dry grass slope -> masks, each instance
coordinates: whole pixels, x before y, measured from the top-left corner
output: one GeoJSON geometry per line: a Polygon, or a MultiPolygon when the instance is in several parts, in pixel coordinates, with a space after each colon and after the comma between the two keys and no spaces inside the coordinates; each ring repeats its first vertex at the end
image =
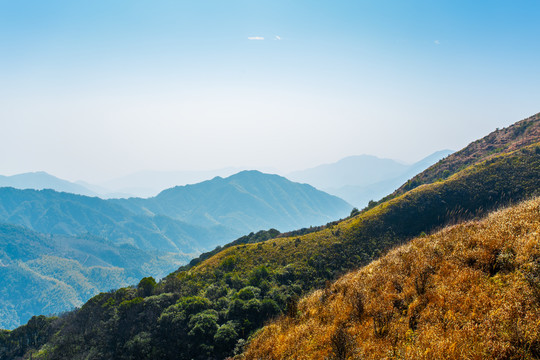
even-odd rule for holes
{"type": "Polygon", "coordinates": [[[433,235],[417,238],[358,271],[349,273],[324,289],[316,291],[300,301],[297,313],[280,319],[262,329],[254,338],[242,358],[249,359],[534,359],[540,358],[540,197],[520,205],[493,213],[483,220],[448,227],[433,235]]]}
{"type": "Polygon", "coordinates": [[[452,154],[411,179],[393,193],[382,199],[379,203],[404,193],[420,185],[434,182],[440,179],[444,179],[466,167],[485,160],[493,158],[499,154],[508,153],[535,143],[540,139],[540,112],[528,118],[517,122],[506,128],[496,130],[484,137],[473,142],[463,149],[452,154]]]}

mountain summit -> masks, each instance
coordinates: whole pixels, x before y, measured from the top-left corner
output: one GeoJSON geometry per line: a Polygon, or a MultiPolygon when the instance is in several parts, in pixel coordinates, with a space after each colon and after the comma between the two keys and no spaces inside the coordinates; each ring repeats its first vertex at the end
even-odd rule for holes
{"type": "Polygon", "coordinates": [[[370,155],[351,156],[330,164],[321,165],[313,168],[294,172],[286,176],[294,181],[309,183],[317,188],[329,193],[335,195],[360,208],[364,207],[371,200],[377,200],[392,192],[409,179],[452,153],[452,150],[440,150],[415,163],[407,165],[395,160],[380,158],[370,155]]]}
{"type": "Polygon", "coordinates": [[[33,189],[37,190],[50,189],[60,192],[64,192],[88,196],[98,196],[95,192],[82,185],[58,178],[43,171],[33,172],[25,173],[9,176],[0,175],[0,187],[12,187],[18,189],[33,189]]]}
{"type": "Polygon", "coordinates": [[[277,175],[266,174],[253,170],[240,172],[226,178],[219,177],[193,185],[179,186],[162,191],[155,197],[147,199],[135,198],[114,200],[115,203],[123,206],[138,214],[160,214],[200,226],[217,225],[217,224],[236,229],[244,233],[272,227],[281,231],[285,231],[322,224],[348,215],[352,207],[343,200],[316,189],[309,185],[296,183],[277,175]]]}

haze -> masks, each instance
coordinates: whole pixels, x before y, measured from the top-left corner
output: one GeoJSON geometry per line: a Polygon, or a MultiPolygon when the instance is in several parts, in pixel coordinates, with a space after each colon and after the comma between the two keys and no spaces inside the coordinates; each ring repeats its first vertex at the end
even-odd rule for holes
{"type": "Polygon", "coordinates": [[[69,180],[103,181],[139,170],[202,170],[228,167],[273,168],[283,172],[303,169],[352,155],[369,154],[412,162],[441,149],[459,149],[475,139],[539,111],[540,3],[533,1],[245,1],[0,1],[0,175],[42,170],[69,180]]]}

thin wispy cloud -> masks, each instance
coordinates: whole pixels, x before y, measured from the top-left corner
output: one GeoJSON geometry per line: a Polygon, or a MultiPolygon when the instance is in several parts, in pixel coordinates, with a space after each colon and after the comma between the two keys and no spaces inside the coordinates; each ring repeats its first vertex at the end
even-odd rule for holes
{"type": "Polygon", "coordinates": [[[436,45],[440,45],[440,41],[439,40],[435,40],[434,43],[436,45]]]}
{"type": "Polygon", "coordinates": [[[248,37],[248,40],[264,40],[264,37],[255,36],[253,37],[248,37]]]}

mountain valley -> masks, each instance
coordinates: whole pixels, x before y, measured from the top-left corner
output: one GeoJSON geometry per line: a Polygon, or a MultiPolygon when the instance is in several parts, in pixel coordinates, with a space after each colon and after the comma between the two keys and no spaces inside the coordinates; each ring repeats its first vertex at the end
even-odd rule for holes
{"type": "Polygon", "coordinates": [[[204,251],[208,251],[260,228],[274,228],[285,230],[320,225],[348,215],[352,207],[342,200],[306,185],[293,183],[282,177],[255,172],[243,172],[225,179],[217,177],[203,183],[166,190],[155,198],[143,199],[138,198],[106,200],[50,190],[21,190],[8,187],[0,189],[0,269],[6,280],[0,288],[0,293],[4,294],[0,303],[0,327],[12,328],[26,322],[32,315],[60,313],[81,305],[89,298],[99,292],[134,284],[141,278],[149,276],[161,278],[204,251]]]}
{"type": "MultiPolygon", "coordinates": [[[[294,357],[294,353],[268,352],[266,342],[276,345],[275,335],[281,336],[285,350],[306,352],[307,357],[328,356],[343,359],[369,351],[353,344],[365,340],[366,349],[372,344],[396,353],[419,354],[430,359],[430,352],[457,351],[467,345],[463,324],[472,325],[485,314],[465,309],[465,314],[474,318],[450,318],[463,315],[453,308],[440,308],[443,294],[438,273],[453,265],[451,279],[470,278],[471,283],[494,284],[487,287],[480,285],[476,297],[491,297],[493,292],[506,291],[512,298],[523,289],[523,295],[535,291],[537,274],[535,259],[538,225],[538,199],[498,213],[481,222],[473,222],[500,208],[538,197],[540,187],[540,113],[508,127],[494,132],[451,155],[419,174],[393,193],[344,219],[310,230],[281,234],[275,231],[253,233],[201,257],[157,282],[146,276],[137,285],[99,294],[74,311],[55,317],[35,316],[25,325],[13,330],[0,333],[0,358],[66,359],[79,358],[108,359],[223,359],[230,356],[279,358],[294,357]],[[348,320],[353,310],[342,301],[346,279],[367,276],[350,274],[333,285],[333,281],[366,265],[375,282],[362,285],[367,290],[374,288],[380,295],[360,294],[357,320],[348,320]],[[417,278],[386,282],[381,266],[400,267],[395,257],[414,252],[417,262],[407,262],[417,278]],[[294,324],[314,324],[321,319],[328,319],[321,340],[300,342],[286,331],[298,334],[294,324]],[[440,237],[457,232],[455,244],[463,243],[463,249],[455,253],[448,252],[440,237]],[[448,344],[430,340],[445,323],[450,330],[448,344]],[[500,237],[477,247],[481,239],[492,239],[486,233],[496,233],[500,227],[500,237]],[[530,279],[508,287],[505,282],[520,276],[530,279]],[[344,306],[340,316],[331,316],[332,306],[344,306]],[[505,246],[506,230],[517,242],[505,246]],[[426,318],[434,324],[433,330],[423,331],[426,318]],[[469,225],[456,225],[437,234],[441,228],[473,220],[469,225]],[[269,321],[280,316],[279,322],[260,330],[269,321]],[[329,300],[322,308],[316,302],[322,296],[329,300]],[[311,297],[300,301],[301,297],[312,293],[311,297]],[[313,343],[320,343],[320,347],[310,348],[313,343]],[[288,339],[298,345],[287,345],[288,339]],[[440,265],[449,257],[448,265],[440,265]]],[[[523,328],[501,328],[496,343],[505,348],[509,358],[534,357],[540,339],[532,331],[527,314],[521,314],[523,328]]],[[[155,203],[137,202],[137,210],[154,212],[160,207],[155,203]]],[[[539,305],[523,301],[533,321],[539,305]]],[[[510,319],[512,309],[493,317],[493,321],[510,319]]]]}

